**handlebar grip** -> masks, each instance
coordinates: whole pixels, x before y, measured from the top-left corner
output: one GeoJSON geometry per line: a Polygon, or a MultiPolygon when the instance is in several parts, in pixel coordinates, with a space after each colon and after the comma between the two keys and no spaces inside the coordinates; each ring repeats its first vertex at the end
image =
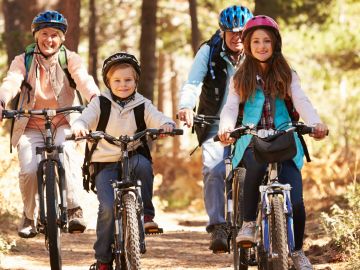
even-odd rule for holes
{"type": "Polygon", "coordinates": [[[18,111],[14,110],[3,110],[2,113],[2,118],[14,118],[16,116],[16,112],[18,111]]]}
{"type": "Polygon", "coordinates": [[[298,131],[299,133],[304,135],[306,134],[310,134],[314,132],[314,128],[312,127],[306,126],[301,127],[298,131]]]}
{"type": "Polygon", "coordinates": [[[75,140],[75,134],[69,134],[65,136],[65,140],[75,140]]]}
{"type": "Polygon", "coordinates": [[[173,129],[173,132],[172,130],[171,134],[176,135],[183,135],[183,129],[173,129]]]}
{"type": "Polygon", "coordinates": [[[220,141],[220,139],[218,135],[215,135],[213,138],[214,142],[216,142],[220,141]]]}

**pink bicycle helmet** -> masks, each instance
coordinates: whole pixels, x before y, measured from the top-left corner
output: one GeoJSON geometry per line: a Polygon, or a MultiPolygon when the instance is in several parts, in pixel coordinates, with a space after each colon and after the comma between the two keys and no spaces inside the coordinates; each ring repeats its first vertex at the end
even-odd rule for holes
{"type": "Polygon", "coordinates": [[[278,35],[280,35],[279,31],[279,27],[277,23],[271,17],[264,15],[257,15],[249,20],[246,24],[243,29],[242,38],[243,41],[245,37],[249,31],[250,30],[254,28],[260,28],[264,27],[266,28],[270,28],[275,31],[278,35]]]}
{"type": "Polygon", "coordinates": [[[273,31],[275,35],[277,38],[277,43],[275,46],[274,51],[277,52],[281,52],[282,41],[281,38],[279,27],[275,20],[268,16],[264,15],[257,15],[249,20],[244,27],[243,30],[241,38],[243,42],[244,42],[246,35],[253,30],[257,29],[258,28],[265,28],[273,31]]]}

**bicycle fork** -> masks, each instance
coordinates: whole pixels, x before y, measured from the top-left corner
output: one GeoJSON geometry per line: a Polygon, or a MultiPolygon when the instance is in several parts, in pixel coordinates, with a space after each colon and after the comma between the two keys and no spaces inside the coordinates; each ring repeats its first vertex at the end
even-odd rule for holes
{"type": "Polygon", "coordinates": [[[260,208],[261,210],[258,215],[256,224],[257,224],[256,236],[259,232],[258,229],[260,222],[261,224],[263,245],[266,252],[270,258],[277,258],[278,254],[273,253],[272,248],[270,237],[271,233],[269,223],[269,217],[272,213],[273,209],[272,209],[270,201],[272,196],[276,194],[280,194],[283,198],[283,207],[286,220],[287,236],[288,245],[288,249],[290,253],[294,250],[294,245],[293,215],[290,197],[290,193],[291,187],[289,184],[280,184],[278,181],[278,172],[276,162],[269,165],[268,179],[269,185],[260,185],[259,190],[261,195],[260,208]]]}

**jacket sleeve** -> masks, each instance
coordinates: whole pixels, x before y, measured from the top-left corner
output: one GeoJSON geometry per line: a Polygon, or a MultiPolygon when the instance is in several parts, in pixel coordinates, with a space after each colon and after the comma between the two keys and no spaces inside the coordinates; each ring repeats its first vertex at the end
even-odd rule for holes
{"type": "Polygon", "coordinates": [[[313,125],[317,123],[322,123],[322,122],[316,110],[313,106],[311,102],[301,87],[300,82],[300,80],[296,72],[293,71],[292,74],[291,91],[291,95],[294,106],[296,110],[307,125],[313,125]]]}
{"type": "Polygon", "coordinates": [[[88,72],[81,58],[77,53],[67,50],[68,64],[68,69],[70,73],[76,84],[77,88],[80,92],[86,99],[88,102],[95,95],[100,95],[100,91],[93,78],[88,72]]]}
{"type": "Polygon", "coordinates": [[[82,113],[74,122],[71,127],[73,129],[86,129],[94,131],[96,130],[97,126],[100,116],[100,102],[99,98],[93,98],[89,104],[87,106],[82,113]]]}
{"type": "Polygon", "coordinates": [[[229,94],[228,94],[226,102],[222,110],[220,115],[220,119],[219,128],[222,129],[230,129],[230,130],[235,128],[236,123],[239,111],[240,97],[235,91],[234,84],[233,85],[233,80],[231,77],[229,85],[229,94]]]}
{"type": "Polygon", "coordinates": [[[170,118],[166,116],[155,107],[150,101],[151,100],[146,100],[145,103],[144,119],[146,124],[147,128],[160,128],[160,126],[166,123],[170,123],[174,125],[175,127],[175,122],[170,118]]]}
{"type": "Polygon", "coordinates": [[[3,82],[0,87],[0,100],[4,102],[6,106],[20,91],[21,84],[25,77],[25,72],[24,54],[22,54],[15,57],[10,66],[6,76],[3,80],[3,82]]]}
{"type": "Polygon", "coordinates": [[[183,86],[180,91],[179,108],[180,109],[186,108],[193,109],[196,105],[197,100],[200,95],[201,91],[202,84],[207,72],[208,68],[208,62],[210,50],[209,46],[205,44],[200,48],[195,57],[191,68],[187,80],[183,86]]]}

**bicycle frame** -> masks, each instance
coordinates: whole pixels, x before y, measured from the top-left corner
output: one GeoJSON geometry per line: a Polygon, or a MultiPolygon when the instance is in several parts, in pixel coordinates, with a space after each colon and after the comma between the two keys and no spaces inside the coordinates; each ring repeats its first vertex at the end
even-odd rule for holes
{"type": "MultiPolygon", "coordinates": [[[[240,193],[238,191],[239,178],[233,176],[235,171],[231,166],[231,156],[225,160],[226,168],[226,177],[225,196],[227,200],[226,207],[226,221],[231,226],[234,257],[234,269],[246,270],[248,266],[258,265],[259,269],[268,269],[268,262],[279,257],[282,259],[274,264],[275,269],[278,263],[286,261],[286,252],[291,254],[294,250],[295,244],[294,238],[293,211],[291,203],[290,194],[291,187],[290,184],[281,184],[278,180],[278,168],[281,163],[268,163],[267,172],[264,177],[262,185],[259,186],[260,197],[256,222],[256,228],[255,233],[256,245],[246,242],[238,246],[234,240],[235,234],[238,230],[237,225],[242,223],[241,217],[237,217],[236,211],[242,211],[238,205],[240,193]],[[277,226],[281,227],[278,232],[274,233],[272,226],[277,226]],[[276,244],[275,250],[279,250],[280,255],[275,253],[272,249],[275,242],[276,244]],[[281,248],[277,244],[275,239],[280,238],[281,248]]],[[[230,132],[230,137],[237,139],[246,134],[251,134],[255,136],[259,136],[254,126],[241,126],[230,132]]],[[[291,122],[289,130],[295,130],[301,134],[308,134],[313,132],[313,128],[307,126],[300,122],[291,122]]],[[[219,137],[215,135],[214,140],[218,141],[219,137]]],[[[280,267],[286,266],[286,262],[280,267]]]]}
{"type": "Polygon", "coordinates": [[[123,196],[130,193],[134,196],[136,204],[136,212],[138,217],[138,221],[140,241],[140,252],[145,254],[146,250],[145,239],[145,234],[143,222],[144,221],[143,210],[143,205],[141,197],[141,180],[135,181],[130,177],[129,159],[127,147],[128,137],[123,135],[121,142],[122,157],[121,160],[121,176],[119,180],[112,180],[112,186],[114,190],[114,201],[115,233],[114,252],[114,256],[119,259],[116,261],[121,261],[121,257],[125,256],[125,251],[123,229],[123,221],[122,223],[123,215],[123,210],[125,209],[123,205],[123,196]]]}
{"type": "Polygon", "coordinates": [[[3,110],[3,118],[13,118],[23,116],[28,117],[32,115],[43,115],[45,119],[45,127],[44,146],[36,147],[37,175],[39,203],[40,224],[36,224],[38,220],[35,220],[35,224],[41,233],[45,234],[45,247],[49,250],[50,256],[50,265],[52,270],[61,270],[62,266],[61,258],[60,237],[60,230],[67,232],[68,219],[67,215],[66,186],[65,176],[63,147],[62,145],[56,146],[54,143],[52,125],[52,118],[58,113],[77,111],[83,111],[83,106],[77,106],[73,107],[68,107],[57,109],[29,110],[3,110]],[[46,196],[43,194],[45,189],[46,196]]]}
{"type": "Polygon", "coordinates": [[[73,135],[66,138],[68,140],[78,140],[85,139],[93,141],[104,139],[113,144],[121,147],[121,156],[120,160],[121,166],[121,176],[111,180],[111,184],[113,189],[114,199],[113,207],[115,228],[114,233],[114,243],[112,247],[113,257],[115,261],[115,270],[126,269],[140,269],[140,253],[146,253],[144,222],[143,205],[141,195],[141,181],[134,179],[131,175],[129,159],[128,143],[139,140],[144,136],[148,135],[155,136],[162,134],[179,135],[183,135],[183,130],[179,129],[175,129],[170,132],[165,132],[160,129],[146,129],[131,136],[123,135],[117,138],[110,135],[102,131],[95,131],[85,136],[77,138],[73,135]]]}
{"type": "MultiPolygon", "coordinates": [[[[38,189],[40,205],[40,221],[42,225],[47,226],[47,223],[45,215],[45,209],[44,196],[43,191],[46,184],[44,180],[44,169],[47,165],[47,163],[52,162],[56,165],[59,179],[58,186],[59,187],[60,207],[61,212],[60,215],[60,227],[63,231],[67,231],[67,220],[68,222],[67,213],[66,188],[65,175],[65,171],[63,165],[64,163],[63,146],[55,146],[53,140],[51,126],[51,120],[47,114],[45,117],[45,147],[36,147],[36,153],[38,165],[38,170],[37,174],[38,178],[38,189]],[[56,156],[58,153],[58,159],[56,156]]],[[[46,231],[45,233],[46,239],[47,237],[46,231]]]]}

